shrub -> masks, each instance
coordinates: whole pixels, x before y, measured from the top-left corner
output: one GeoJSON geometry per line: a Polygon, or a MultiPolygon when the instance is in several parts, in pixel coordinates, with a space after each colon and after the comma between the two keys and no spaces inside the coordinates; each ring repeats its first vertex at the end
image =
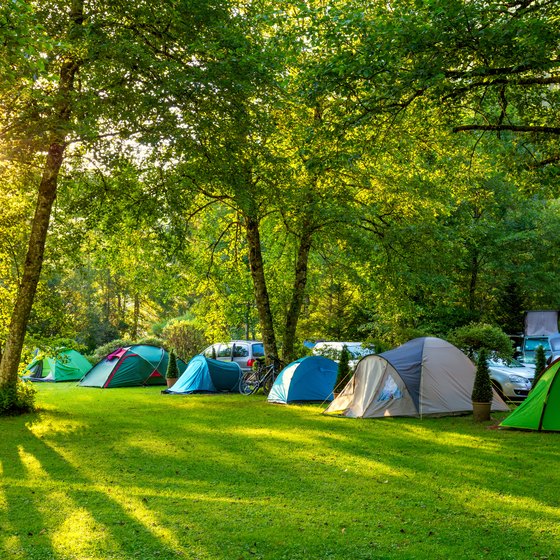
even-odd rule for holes
{"type": "Polygon", "coordinates": [[[176,321],[171,322],[162,330],[162,336],[165,342],[176,351],[177,355],[181,357],[183,360],[188,361],[194,356],[202,351],[209,344],[204,335],[202,329],[198,328],[192,320],[181,319],[176,321]]]}
{"type": "Polygon", "coordinates": [[[102,359],[109,354],[120,348],[127,347],[137,344],[149,345],[167,348],[163,340],[157,337],[145,337],[134,341],[128,338],[122,339],[116,339],[105,344],[97,348],[91,356],[86,356],[88,360],[94,364],[98,363],[102,359]]]}
{"type": "Polygon", "coordinates": [[[507,335],[499,328],[483,323],[472,323],[469,325],[461,327],[453,331],[448,337],[448,341],[458,347],[472,359],[480,350],[484,349],[488,352],[491,352],[504,359],[508,360],[512,358],[513,349],[511,341],[507,335]]]}
{"type": "Polygon", "coordinates": [[[166,372],[166,379],[177,379],[179,376],[179,372],[177,362],[177,358],[175,353],[172,349],[169,353],[169,357],[168,364],[166,372]]]}
{"type": "Polygon", "coordinates": [[[338,370],[336,383],[335,387],[338,392],[345,386],[348,381],[350,377],[350,373],[349,362],[350,355],[345,344],[340,353],[340,357],[338,365],[338,370]]]}
{"type": "Polygon", "coordinates": [[[101,360],[107,355],[113,352],[119,348],[129,346],[133,344],[132,340],[128,339],[115,339],[97,348],[92,355],[90,360],[95,364],[101,360]]]}
{"type": "Polygon", "coordinates": [[[547,366],[546,360],[546,356],[544,348],[541,344],[535,349],[535,374],[533,382],[532,387],[535,387],[538,381],[541,377],[543,373],[547,366]]]}
{"type": "Polygon", "coordinates": [[[487,361],[487,352],[483,347],[479,353],[472,395],[472,400],[475,402],[491,402],[493,395],[492,386],[489,369],[487,361]]]}
{"type": "Polygon", "coordinates": [[[9,386],[0,388],[0,416],[22,414],[35,411],[35,403],[36,389],[30,381],[18,380],[14,386],[9,386]]]}

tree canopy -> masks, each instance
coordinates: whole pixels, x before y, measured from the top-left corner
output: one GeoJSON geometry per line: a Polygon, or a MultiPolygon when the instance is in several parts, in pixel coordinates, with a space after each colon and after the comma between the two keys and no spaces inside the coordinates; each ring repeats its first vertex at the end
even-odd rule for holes
{"type": "Polygon", "coordinates": [[[123,2],[16,0],[0,6],[0,171],[3,218],[0,227],[0,388],[14,389],[22,348],[71,337],[90,353],[110,340],[160,334],[169,322],[185,319],[209,341],[250,337],[263,339],[267,355],[297,358],[305,339],[377,340],[387,347],[424,334],[451,337],[453,330],[480,321],[514,334],[520,330],[523,310],[560,307],[555,261],[559,250],[558,147],[560,6],[548,0],[491,1],[407,0],[365,4],[354,0],[287,2],[218,1],[211,5],[196,0],[123,2]]]}

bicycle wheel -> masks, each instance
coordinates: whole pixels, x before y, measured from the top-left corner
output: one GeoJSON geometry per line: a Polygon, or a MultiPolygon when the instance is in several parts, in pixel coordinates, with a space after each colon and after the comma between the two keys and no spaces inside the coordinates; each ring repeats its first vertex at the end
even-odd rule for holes
{"type": "Polygon", "coordinates": [[[269,394],[272,387],[274,381],[273,378],[272,372],[268,372],[265,377],[262,381],[261,385],[263,392],[263,394],[267,396],[269,394]]]}
{"type": "Polygon", "coordinates": [[[240,393],[246,395],[250,395],[256,392],[260,386],[259,381],[259,377],[256,371],[250,371],[245,373],[244,373],[239,383],[240,393]]]}

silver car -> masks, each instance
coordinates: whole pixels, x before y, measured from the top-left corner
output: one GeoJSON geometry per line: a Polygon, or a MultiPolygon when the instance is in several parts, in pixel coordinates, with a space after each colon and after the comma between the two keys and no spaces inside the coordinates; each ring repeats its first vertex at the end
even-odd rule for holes
{"type": "Polygon", "coordinates": [[[535,371],[534,367],[528,367],[515,360],[504,361],[498,358],[488,359],[488,364],[490,372],[490,377],[495,388],[501,397],[505,400],[524,400],[527,396],[532,387],[535,371]]]}
{"type": "Polygon", "coordinates": [[[229,342],[215,343],[204,350],[201,354],[208,358],[213,358],[222,361],[232,361],[238,363],[242,371],[247,371],[251,370],[253,365],[258,358],[264,357],[264,347],[262,341],[240,340],[237,340],[229,342]]]}

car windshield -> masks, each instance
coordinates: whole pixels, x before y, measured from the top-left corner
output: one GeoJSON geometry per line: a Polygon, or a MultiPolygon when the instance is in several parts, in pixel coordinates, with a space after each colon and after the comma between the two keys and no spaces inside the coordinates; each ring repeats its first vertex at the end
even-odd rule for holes
{"type": "Polygon", "coordinates": [[[489,360],[489,364],[499,367],[522,368],[526,367],[515,359],[506,360],[499,358],[494,358],[489,360]]]}
{"type": "Polygon", "coordinates": [[[542,346],[546,350],[550,350],[550,346],[549,343],[548,338],[528,338],[525,342],[525,350],[531,351],[535,351],[538,346],[542,346]]]}
{"type": "Polygon", "coordinates": [[[264,355],[264,347],[262,343],[257,343],[252,345],[252,353],[254,358],[263,357],[264,355]]]}

